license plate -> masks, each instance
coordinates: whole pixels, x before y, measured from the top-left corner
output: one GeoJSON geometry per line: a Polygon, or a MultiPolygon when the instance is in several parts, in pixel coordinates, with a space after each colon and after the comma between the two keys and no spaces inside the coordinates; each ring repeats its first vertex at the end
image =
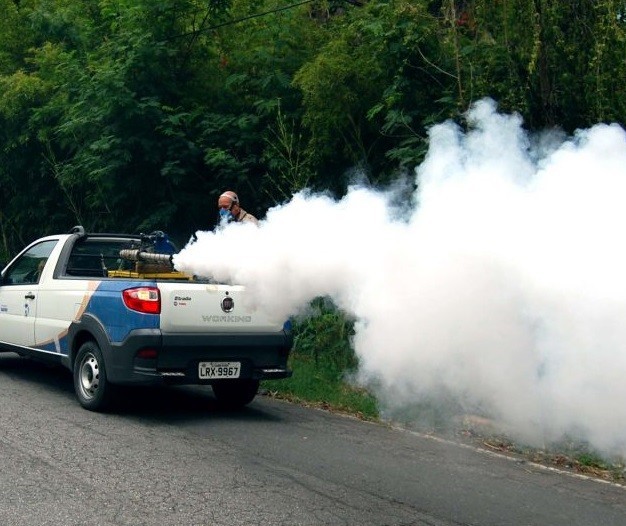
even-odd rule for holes
{"type": "Polygon", "coordinates": [[[241,362],[200,362],[198,370],[200,379],[222,379],[239,378],[241,370],[241,362]]]}

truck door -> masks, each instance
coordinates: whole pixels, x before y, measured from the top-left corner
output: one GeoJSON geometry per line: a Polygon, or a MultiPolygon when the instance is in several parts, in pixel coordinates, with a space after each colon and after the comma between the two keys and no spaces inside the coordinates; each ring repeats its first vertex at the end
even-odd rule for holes
{"type": "Polygon", "coordinates": [[[37,302],[39,291],[39,279],[48,259],[58,240],[47,240],[32,246],[12,262],[3,274],[0,283],[0,341],[7,344],[19,346],[33,347],[35,340],[34,328],[37,311],[37,302]]]}

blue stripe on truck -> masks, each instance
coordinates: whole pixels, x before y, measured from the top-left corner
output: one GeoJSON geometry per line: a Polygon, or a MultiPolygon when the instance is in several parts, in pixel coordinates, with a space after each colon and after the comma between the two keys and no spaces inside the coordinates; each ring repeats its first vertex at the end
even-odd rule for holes
{"type": "Polygon", "coordinates": [[[160,328],[160,315],[140,313],[127,308],[122,299],[122,290],[144,286],[155,287],[154,282],[140,281],[135,282],[111,280],[106,280],[101,282],[91,297],[85,311],[97,318],[106,329],[111,342],[122,342],[132,329],[160,328]]]}

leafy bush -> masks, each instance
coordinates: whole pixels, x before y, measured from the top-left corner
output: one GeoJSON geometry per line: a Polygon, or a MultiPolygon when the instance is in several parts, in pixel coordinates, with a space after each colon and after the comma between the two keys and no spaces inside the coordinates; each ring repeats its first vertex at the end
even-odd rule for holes
{"type": "Polygon", "coordinates": [[[345,371],[351,371],[355,369],[358,362],[350,341],[354,333],[354,322],[334,306],[328,298],[318,298],[311,303],[311,310],[307,316],[294,320],[295,342],[295,353],[313,358],[317,367],[335,370],[339,376],[345,371]]]}
{"type": "Polygon", "coordinates": [[[264,382],[265,388],[274,396],[356,414],[364,418],[374,419],[378,417],[378,410],[375,398],[365,390],[350,383],[348,376],[358,365],[358,359],[351,345],[351,338],[354,333],[354,322],[326,298],[318,298],[311,303],[311,308],[307,316],[294,319],[295,342],[289,365],[294,372],[293,378],[285,380],[264,382]]]}

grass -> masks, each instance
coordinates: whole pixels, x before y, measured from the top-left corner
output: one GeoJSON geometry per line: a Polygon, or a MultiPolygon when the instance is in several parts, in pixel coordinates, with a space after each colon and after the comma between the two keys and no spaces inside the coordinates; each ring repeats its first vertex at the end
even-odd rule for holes
{"type": "Polygon", "coordinates": [[[264,381],[262,387],[272,396],[286,399],[306,405],[310,405],[347,413],[369,420],[375,420],[379,417],[376,399],[365,390],[355,386],[347,380],[351,372],[357,368],[358,361],[350,342],[353,333],[353,321],[338,309],[326,298],[319,298],[311,303],[311,310],[307,316],[293,320],[295,342],[288,364],[294,373],[291,378],[277,381],[264,381]]]}
{"type": "Polygon", "coordinates": [[[284,399],[305,405],[318,407],[334,411],[347,413],[368,420],[375,420],[379,417],[376,399],[365,390],[352,385],[344,380],[342,373],[331,366],[322,366],[310,356],[294,353],[290,360],[290,367],[294,373],[290,379],[263,382],[263,387],[270,396],[284,399]]]}

